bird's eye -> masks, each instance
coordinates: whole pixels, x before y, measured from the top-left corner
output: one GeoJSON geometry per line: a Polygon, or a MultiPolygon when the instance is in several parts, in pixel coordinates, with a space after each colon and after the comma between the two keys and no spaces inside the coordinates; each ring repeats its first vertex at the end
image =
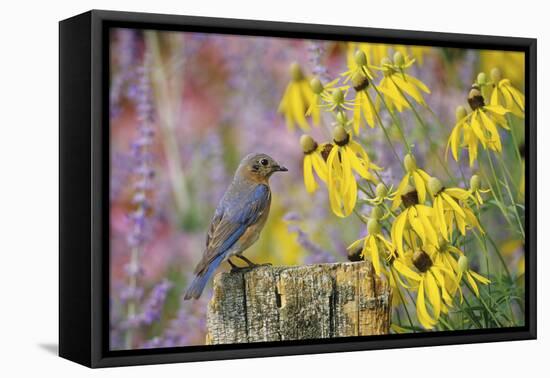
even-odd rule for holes
{"type": "Polygon", "coordinates": [[[261,159],[260,162],[263,166],[267,166],[268,164],[268,160],[264,158],[265,159],[261,159]]]}

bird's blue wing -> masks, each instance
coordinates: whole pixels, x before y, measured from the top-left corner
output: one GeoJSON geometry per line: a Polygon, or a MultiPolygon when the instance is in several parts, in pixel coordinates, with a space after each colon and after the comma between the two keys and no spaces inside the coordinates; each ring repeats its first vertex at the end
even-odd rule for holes
{"type": "Polygon", "coordinates": [[[207,247],[203,259],[196,268],[196,272],[201,271],[212,261],[229,250],[243,235],[249,227],[255,224],[268,208],[270,201],[270,190],[267,185],[261,184],[256,186],[253,190],[247,193],[241,193],[232,202],[229,198],[221,211],[217,211],[209,230],[207,238],[207,247]]]}

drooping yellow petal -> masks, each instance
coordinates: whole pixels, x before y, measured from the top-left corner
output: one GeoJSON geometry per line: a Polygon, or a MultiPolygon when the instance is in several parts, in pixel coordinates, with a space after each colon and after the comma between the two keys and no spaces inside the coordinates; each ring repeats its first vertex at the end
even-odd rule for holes
{"type": "Polygon", "coordinates": [[[400,255],[404,255],[403,242],[403,235],[407,219],[407,215],[408,211],[405,211],[399,215],[395,220],[392,226],[392,238],[393,243],[396,247],[400,255]],[[393,235],[395,235],[395,239],[393,239],[393,235]]]}
{"type": "Polygon", "coordinates": [[[426,308],[424,289],[424,284],[423,279],[420,283],[418,290],[416,309],[417,307],[417,315],[418,319],[424,328],[429,329],[433,328],[435,322],[433,318],[429,314],[426,308]]]}
{"type": "Polygon", "coordinates": [[[449,138],[446,149],[445,156],[449,156],[448,155],[449,146],[451,150],[453,158],[457,161],[458,161],[458,148],[460,140],[460,133],[463,127],[463,125],[461,124],[457,124],[453,129],[449,138]]]}
{"type": "MultiPolygon", "coordinates": [[[[429,217],[424,214],[419,210],[419,218],[421,222],[428,241],[432,244],[437,246],[438,244],[438,239],[437,234],[429,218],[429,217]]],[[[418,205],[417,208],[418,210],[418,205]]]]}
{"type": "Polygon", "coordinates": [[[469,273],[479,282],[485,285],[486,285],[492,282],[487,278],[483,276],[472,270],[469,270],[469,273]]]}
{"type": "Polygon", "coordinates": [[[304,183],[307,191],[311,193],[313,193],[317,188],[317,184],[314,178],[312,170],[312,159],[311,154],[309,155],[305,155],[304,158],[303,163],[304,183]]]}
{"type": "Polygon", "coordinates": [[[471,122],[470,124],[471,128],[478,139],[482,144],[485,149],[486,147],[486,143],[487,141],[480,124],[478,118],[478,113],[480,113],[477,109],[471,116],[471,122]]]}
{"type": "Polygon", "coordinates": [[[364,239],[359,239],[355,241],[346,248],[348,249],[346,250],[353,251],[359,248],[360,245],[364,243],[364,239]]]}
{"type": "Polygon", "coordinates": [[[457,204],[455,200],[444,191],[439,194],[442,196],[446,203],[448,203],[454,211],[454,212],[458,214],[464,218],[466,216],[463,209],[457,204]]]}
{"type": "Polygon", "coordinates": [[[435,214],[440,231],[444,239],[448,240],[448,230],[446,222],[443,203],[443,199],[439,196],[437,196],[434,201],[434,206],[435,214]]]}
{"type": "Polygon", "coordinates": [[[399,75],[397,74],[392,76],[392,78],[397,87],[401,89],[401,90],[409,95],[417,102],[422,105],[425,105],[425,102],[421,94],[418,90],[412,83],[409,79],[410,77],[409,75],[406,81],[399,75]]]}
{"type": "Polygon", "coordinates": [[[480,296],[478,287],[475,281],[469,273],[468,271],[466,274],[466,276],[467,280],[471,287],[475,293],[475,294],[478,298],[480,296]]]}
{"type": "Polygon", "coordinates": [[[435,320],[439,319],[440,314],[441,310],[441,300],[439,292],[438,286],[435,279],[430,271],[427,271],[426,274],[426,284],[425,284],[427,291],[428,298],[433,307],[434,317],[435,320]]]}
{"type": "Polygon", "coordinates": [[[369,93],[365,91],[363,94],[365,98],[365,99],[362,104],[363,115],[369,127],[374,128],[375,126],[375,116],[376,110],[374,109],[374,105],[370,97],[369,93]]]}
{"type": "Polygon", "coordinates": [[[309,125],[305,117],[306,106],[302,97],[300,87],[297,83],[291,84],[290,92],[289,103],[293,117],[301,128],[304,130],[309,130],[309,125]]]}
{"type": "Polygon", "coordinates": [[[408,220],[412,227],[415,233],[419,236],[424,246],[426,243],[426,235],[422,222],[418,219],[416,211],[413,207],[408,212],[408,220]]]}
{"type": "Polygon", "coordinates": [[[447,188],[446,187],[445,192],[446,193],[453,197],[463,201],[468,199],[469,198],[470,198],[475,201],[475,199],[470,192],[464,189],[460,188],[447,188]]]}
{"type": "Polygon", "coordinates": [[[419,202],[420,204],[424,204],[426,199],[426,185],[424,181],[418,172],[416,170],[412,172],[413,179],[418,195],[419,202]]]}
{"type": "Polygon", "coordinates": [[[507,109],[500,105],[487,105],[483,107],[484,109],[489,111],[492,113],[494,113],[502,116],[509,112],[507,109]]]}
{"type": "Polygon", "coordinates": [[[400,261],[400,259],[397,259],[393,261],[393,265],[396,270],[397,271],[405,277],[414,281],[419,282],[422,280],[422,277],[416,272],[407,266],[407,265],[400,261]]]}
{"type": "Polygon", "coordinates": [[[321,156],[317,153],[313,153],[309,156],[311,156],[312,164],[315,171],[320,179],[326,182],[328,177],[328,170],[325,162],[321,156]]]}

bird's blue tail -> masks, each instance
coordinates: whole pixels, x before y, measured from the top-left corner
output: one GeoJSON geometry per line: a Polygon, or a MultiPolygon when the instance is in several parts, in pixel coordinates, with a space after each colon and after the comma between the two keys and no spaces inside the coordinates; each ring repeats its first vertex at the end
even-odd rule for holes
{"type": "Polygon", "coordinates": [[[184,296],[184,300],[193,299],[198,299],[201,295],[210,277],[221,263],[223,259],[223,255],[220,255],[211,262],[206,270],[196,275],[191,284],[187,290],[184,296]]]}

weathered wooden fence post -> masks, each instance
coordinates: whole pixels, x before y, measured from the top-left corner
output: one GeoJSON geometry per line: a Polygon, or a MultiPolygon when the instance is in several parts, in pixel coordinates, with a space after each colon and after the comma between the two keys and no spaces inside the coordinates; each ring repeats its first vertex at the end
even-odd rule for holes
{"type": "Polygon", "coordinates": [[[207,344],[221,344],[337,337],[384,334],[389,333],[392,294],[388,283],[375,275],[371,262],[354,262],[325,264],[291,267],[260,267],[246,271],[219,273],[214,280],[214,293],[208,307],[207,320],[207,344]]]}

